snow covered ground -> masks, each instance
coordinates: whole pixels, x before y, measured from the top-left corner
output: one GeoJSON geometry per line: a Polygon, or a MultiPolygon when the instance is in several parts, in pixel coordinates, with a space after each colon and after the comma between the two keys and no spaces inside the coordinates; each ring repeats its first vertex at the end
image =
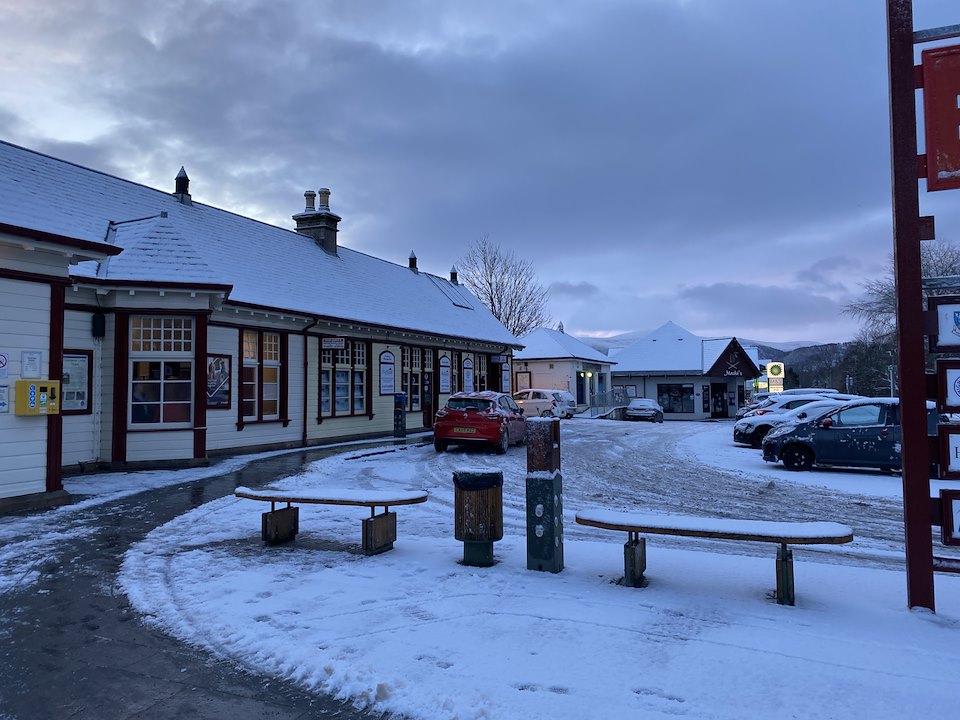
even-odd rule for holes
{"type": "MultiPolygon", "coordinates": [[[[294,544],[264,548],[259,537],[261,503],[230,497],[208,502],[157,529],[128,551],[119,581],[145,619],[182,639],[259,672],[278,675],[373,708],[413,718],[498,718],[689,717],[698,719],[780,717],[817,718],[946,716],[956,709],[960,671],[960,576],[936,576],[937,614],[906,610],[898,475],[840,472],[791,473],[762,461],[757,451],[732,445],[732,423],[636,424],[576,419],[562,424],[562,467],[564,480],[565,570],[558,574],[526,571],[524,505],[525,449],[513,448],[504,456],[462,450],[437,455],[430,446],[406,446],[379,453],[357,450],[316,462],[305,472],[275,484],[283,488],[314,489],[427,490],[429,502],[399,508],[396,548],[369,558],[359,551],[361,508],[305,506],[300,509],[300,534],[294,544]],[[796,607],[778,606],[767,597],[775,586],[773,544],[650,538],[646,588],[621,587],[624,535],[575,525],[573,515],[586,507],[786,520],[836,520],[854,527],[854,544],[795,550],[796,607]],[[479,467],[503,469],[505,538],[495,545],[496,566],[475,569],[461,564],[462,544],[453,539],[453,470],[479,467]]],[[[136,487],[143,473],[84,479],[87,491],[108,495],[136,487]]],[[[165,473],[171,482],[184,483],[204,471],[165,473]]],[[[17,519],[0,519],[0,533],[15,534],[17,519]]],[[[44,514],[66,527],[66,508],[44,514]]]]}

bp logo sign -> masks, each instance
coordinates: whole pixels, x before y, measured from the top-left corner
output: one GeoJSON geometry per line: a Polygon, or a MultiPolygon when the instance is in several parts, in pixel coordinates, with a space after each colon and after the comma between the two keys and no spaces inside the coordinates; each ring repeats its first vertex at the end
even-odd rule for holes
{"type": "Polygon", "coordinates": [[[784,364],[781,362],[772,362],[767,364],[767,373],[770,378],[778,378],[783,376],[784,372],[784,364]]]}

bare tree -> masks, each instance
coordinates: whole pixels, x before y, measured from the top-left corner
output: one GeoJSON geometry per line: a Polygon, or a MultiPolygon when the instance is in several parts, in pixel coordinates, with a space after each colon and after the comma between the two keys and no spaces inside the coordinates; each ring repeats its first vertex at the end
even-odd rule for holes
{"type": "MultiPolygon", "coordinates": [[[[865,321],[861,338],[875,342],[889,342],[896,337],[896,296],[894,272],[891,258],[891,268],[887,276],[863,282],[864,293],[861,297],[845,306],[844,313],[865,321]]],[[[921,244],[921,273],[923,278],[954,276],[960,276],[960,246],[949,242],[939,241],[926,241],[921,244]]],[[[942,294],[947,291],[930,290],[924,292],[924,297],[931,295],[942,294]]]]}
{"type": "Polygon", "coordinates": [[[546,325],[551,321],[546,306],[549,296],[548,291],[537,282],[532,263],[515,257],[511,251],[504,251],[497,245],[491,242],[487,234],[472,244],[465,256],[458,262],[460,280],[491,310],[494,316],[515,336],[519,337],[536,328],[546,325]]]}

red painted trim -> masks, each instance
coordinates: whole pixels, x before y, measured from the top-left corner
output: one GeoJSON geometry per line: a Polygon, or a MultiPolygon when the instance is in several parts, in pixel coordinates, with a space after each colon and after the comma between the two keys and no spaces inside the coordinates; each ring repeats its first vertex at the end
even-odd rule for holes
{"type": "Polygon", "coordinates": [[[366,356],[366,377],[365,381],[366,387],[366,413],[371,420],[374,414],[373,409],[373,343],[369,339],[366,343],[365,358],[366,356]]]}
{"type": "Polygon", "coordinates": [[[279,402],[278,413],[286,428],[290,421],[289,416],[289,335],[285,332],[279,332],[280,352],[279,402]]]}
{"type": "Polygon", "coordinates": [[[35,282],[50,285],[60,285],[65,287],[72,284],[71,279],[64,277],[59,277],[52,275],[47,275],[3,268],[0,268],[0,277],[8,279],[19,280],[29,282],[35,282]]]}
{"type": "Polygon", "coordinates": [[[238,364],[237,385],[238,389],[237,416],[237,430],[241,432],[244,428],[244,416],[243,412],[244,398],[244,390],[243,385],[244,379],[243,375],[244,371],[244,331],[241,327],[237,332],[238,338],[238,364]]]}
{"type": "MultiPolygon", "coordinates": [[[[61,415],[85,415],[92,414],[94,401],[93,392],[93,351],[81,349],[64,349],[62,355],[84,355],[87,359],[87,408],[83,410],[67,410],[63,409],[63,397],[61,397],[61,415]]],[[[61,396],[63,392],[63,387],[61,384],[61,396]]],[[[61,370],[61,375],[63,374],[63,370],[61,370]]]]}
{"type": "MultiPolygon", "coordinates": [[[[50,323],[48,377],[54,379],[62,377],[63,364],[64,307],[65,287],[59,284],[50,285],[50,323]]],[[[56,492],[63,490],[62,477],[62,448],[63,442],[62,415],[47,415],[46,475],[45,486],[47,492],[56,492]]]]}
{"type": "Polygon", "coordinates": [[[206,458],[207,405],[206,400],[206,364],[208,337],[208,314],[202,314],[196,317],[194,325],[194,408],[193,459],[200,459],[206,458]]]}
{"type": "Polygon", "coordinates": [[[111,461],[117,463],[125,463],[127,450],[127,411],[129,376],[129,328],[130,312],[125,310],[117,310],[114,316],[114,366],[112,436],[111,461]]]}
{"type": "Polygon", "coordinates": [[[46,242],[55,243],[66,247],[91,251],[100,255],[113,256],[122,253],[122,248],[114,245],[75,238],[4,223],[0,223],[0,233],[46,242]]]}

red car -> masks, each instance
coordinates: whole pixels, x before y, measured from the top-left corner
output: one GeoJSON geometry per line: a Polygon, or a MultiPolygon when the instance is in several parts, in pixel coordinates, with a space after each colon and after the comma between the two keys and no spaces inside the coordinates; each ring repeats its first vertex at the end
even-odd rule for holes
{"type": "Polygon", "coordinates": [[[510,444],[523,444],[526,440],[526,420],[521,409],[509,394],[491,391],[461,392],[451,395],[446,404],[436,415],[434,426],[434,444],[436,452],[443,452],[451,444],[488,443],[494,446],[499,454],[504,454],[510,444]]]}

